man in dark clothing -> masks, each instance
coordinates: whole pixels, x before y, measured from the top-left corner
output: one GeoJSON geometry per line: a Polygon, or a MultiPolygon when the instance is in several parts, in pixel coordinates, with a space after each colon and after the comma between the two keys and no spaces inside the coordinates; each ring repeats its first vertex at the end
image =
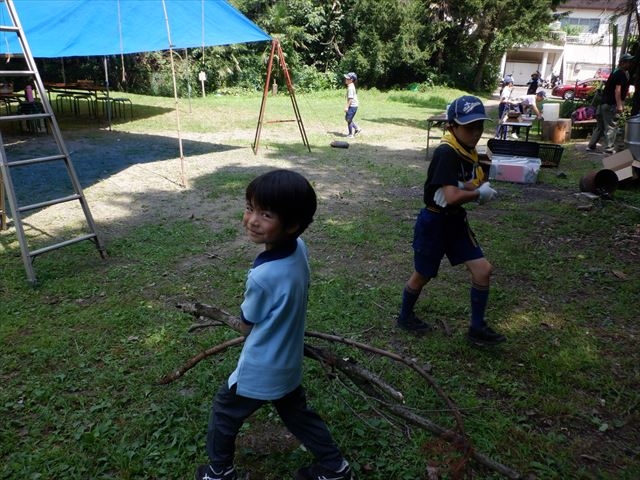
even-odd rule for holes
{"type": "Polygon", "coordinates": [[[531,80],[527,83],[528,87],[527,92],[528,95],[534,95],[537,93],[539,85],[540,77],[540,73],[537,71],[531,75],[531,80]]]}
{"type": "Polygon", "coordinates": [[[624,105],[624,101],[627,95],[630,83],[629,76],[629,69],[634,58],[631,54],[626,53],[620,57],[619,66],[609,77],[606,82],[602,94],[602,103],[597,107],[596,114],[597,124],[591,136],[587,149],[590,151],[596,151],[596,145],[600,138],[604,136],[604,152],[610,154],[615,153],[615,142],[617,134],[617,123],[619,115],[623,113],[624,105]]]}

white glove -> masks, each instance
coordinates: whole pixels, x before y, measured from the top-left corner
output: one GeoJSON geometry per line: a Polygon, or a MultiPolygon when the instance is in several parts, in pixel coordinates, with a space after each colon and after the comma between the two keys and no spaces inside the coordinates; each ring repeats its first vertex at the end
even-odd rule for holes
{"type": "Polygon", "coordinates": [[[482,205],[492,200],[497,193],[496,189],[491,188],[489,182],[485,182],[477,188],[479,195],[477,202],[482,205]]]}
{"type": "Polygon", "coordinates": [[[439,206],[443,208],[445,208],[448,204],[446,200],[444,195],[443,188],[441,187],[435,192],[434,197],[434,202],[439,206]]]}

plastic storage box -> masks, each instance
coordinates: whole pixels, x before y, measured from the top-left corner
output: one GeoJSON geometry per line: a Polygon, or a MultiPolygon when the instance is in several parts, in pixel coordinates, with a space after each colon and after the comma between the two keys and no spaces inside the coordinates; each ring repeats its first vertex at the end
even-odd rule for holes
{"type": "Polygon", "coordinates": [[[503,155],[493,155],[491,159],[491,163],[489,171],[489,179],[494,180],[530,184],[535,183],[541,166],[541,158],[503,155]]]}

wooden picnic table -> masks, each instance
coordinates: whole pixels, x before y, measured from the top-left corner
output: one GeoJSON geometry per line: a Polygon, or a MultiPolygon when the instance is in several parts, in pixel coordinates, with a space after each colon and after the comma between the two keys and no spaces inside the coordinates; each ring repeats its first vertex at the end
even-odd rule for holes
{"type": "Polygon", "coordinates": [[[427,118],[427,134],[426,155],[425,160],[429,161],[429,151],[430,145],[431,131],[432,127],[438,125],[442,125],[444,130],[444,126],[446,126],[447,120],[447,116],[446,111],[442,113],[438,114],[427,118]]]}
{"type": "Polygon", "coordinates": [[[47,92],[50,103],[51,103],[51,93],[56,93],[56,108],[62,112],[64,109],[64,99],[68,100],[70,106],[73,110],[75,114],[79,113],[80,100],[85,99],[89,102],[89,113],[91,116],[95,112],[97,117],[97,106],[99,98],[103,96],[102,93],[108,90],[103,86],[87,82],[68,82],[64,83],[58,82],[45,82],[44,85],[47,92]]]}

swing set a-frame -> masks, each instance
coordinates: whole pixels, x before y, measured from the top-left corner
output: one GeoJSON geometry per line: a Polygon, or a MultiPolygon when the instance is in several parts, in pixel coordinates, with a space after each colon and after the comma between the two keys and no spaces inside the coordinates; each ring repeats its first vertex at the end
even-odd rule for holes
{"type": "Polygon", "coordinates": [[[274,67],[274,59],[277,55],[278,62],[283,73],[290,98],[292,103],[295,119],[285,120],[272,120],[265,123],[295,122],[296,122],[302,138],[303,143],[307,148],[310,153],[311,151],[310,146],[299,110],[294,89],[281,46],[280,41],[274,38],[272,41],[271,51],[267,65],[267,71],[263,94],[255,137],[252,146],[253,152],[257,155],[259,147],[260,138],[265,114],[267,100],[271,83],[271,79],[274,67]]]}

